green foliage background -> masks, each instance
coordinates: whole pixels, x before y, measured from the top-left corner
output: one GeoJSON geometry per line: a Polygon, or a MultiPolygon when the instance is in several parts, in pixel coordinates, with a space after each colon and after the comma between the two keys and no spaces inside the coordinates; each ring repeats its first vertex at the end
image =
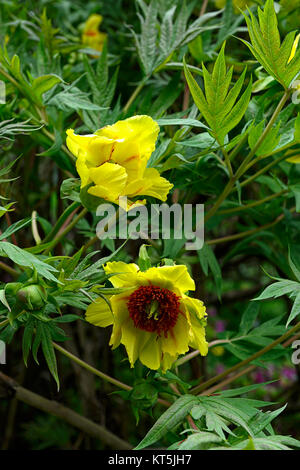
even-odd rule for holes
{"type": "MultiPolygon", "coordinates": [[[[221,11],[213,1],[188,0],[114,1],[50,0],[21,2],[5,0],[0,4],[0,77],[6,84],[6,104],[0,104],[0,234],[1,278],[0,337],[7,345],[7,362],[0,370],[37,394],[59,402],[103,426],[133,447],[159,446],[172,449],[282,449],[299,447],[299,367],[291,364],[292,345],[274,341],[291,331],[297,334],[300,306],[300,128],[299,105],[292,100],[293,84],[300,70],[300,51],[288,62],[300,19],[300,1],[274,1],[249,2],[250,12],[237,11],[229,0],[221,11]],[[159,240],[140,251],[143,241],[94,241],[98,219],[91,209],[76,220],[81,203],[78,178],[73,157],[65,146],[66,128],[85,134],[135,114],[147,114],[159,122],[161,131],[150,163],[175,185],[168,202],[206,204],[206,241],[202,250],[186,252],[183,240],[159,240]],[[139,363],[131,370],[123,349],[109,350],[109,331],[85,323],[83,314],[91,301],[111,287],[101,266],[109,259],[153,264],[174,263],[187,265],[197,285],[196,297],[204,301],[208,311],[207,337],[211,345],[208,357],[181,361],[166,375],[148,370],[139,363]],[[101,53],[96,54],[81,43],[82,26],[92,12],[103,15],[101,29],[109,37],[101,53]],[[102,372],[134,388],[127,390],[83,367],[58,351],[60,346],[102,372]],[[227,385],[222,383],[224,371],[239,371],[242,360],[249,369],[227,385]],[[28,287],[39,285],[39,303],[28,302],[28,287]],[[27,288],[25,308],[16,293],[27,288]],[[197,395],[214,387],[218,395],[197,395]],[[257,5],[262,8],[257,22],[257,5]],[[298,157],[298,164],[286,161],[298,157]]],[[[107,440],[94,437],[56,417],[14,399],[12,390],[0,378],[0,424],[2,449],[94,449],[117,448],[107,440]]]]}

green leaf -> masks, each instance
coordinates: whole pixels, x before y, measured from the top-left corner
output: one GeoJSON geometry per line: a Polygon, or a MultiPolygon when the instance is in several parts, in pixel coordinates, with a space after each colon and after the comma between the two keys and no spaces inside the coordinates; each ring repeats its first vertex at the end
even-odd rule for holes
{"type": "Polygon", "coordinates": [[[151,260],[148,254],[147,249],[147,245],[143,244],[140,248],[139,253],[138,264],[141,271],[147,271],[150,267],[151,269],[151,260]]]}
{"type": "Polygon", "coordinates": [[[47,324],[41,324],[41,340],[42,350],[49,369],[57,384],[57,388],[59,389],[59,380],[58,375],[56,358],[52,341],[51,333],[47,324]]]}
{"type": "Polygon", "coordinates": [[[177,399],[176,402],[171,405],[168,410],[163,413],[154,425],[135,449],[135,450],[139,450],[149,446],[160,439],[169,431],[174,429],[187,415],[194,405],[198,402],[198,398],[192,395],[185,395],[177,399]]]}
{"type": "Polygon", "coordinates": [[[300,292],[299,292],[296,297],[290,314],[287,321],[286,326],[287,328],[294,318],[296,318],[300,313],[300,292]]]}
{"type": "Polygon", "coordinates": [[[205,446],[210,443],[221,443],[223,439],[215,433],[202,431],[201,432],[197,432],[191,435],[181,443],[180,444],[176,449],[181,450],[200,450],[207,447],[205,446]]]}
{"type": "Polygon", "coordinates": [[[33,93],[37,96],[37,98],[41,100],[43,94],[51,89],[58,83],[62,82],[63,80],[58,76],[54,74],[47,74],[49,75],[44,75],[37,78],[33,81],[32,85],[32,89],[33,93]]]}
{"type": "Polygon", "coordinates": [[[282,281],[276,282],[270,285],[264,289],[260,296],[254,299],[255,300],[261,300],[271,298],[275,298],[294,292],[300,291],[300,283],[294,281],[284,280],[282,281]]]}
{"type": "Polygon", "coordinates": [[[213,137],[218,141],[220,145],[223,145],[227,134],[238,125],[247,109],[251,95],[252,83],[251,79],[245,91],[239,100],[237,101],[239,95],[245,78],[246,68],[233,87],[229,91],[233,70],[233,66],[227,73],[225,58],[225,43],[224,43],[218,56],[211,75],[203,64],[203,69],[205,96],[201,89],[193,77],[184,60],[184,69],[187,82],[193,98],[196,105],[205,118],[210,127],[213,137]]]}
{"type": "Polygon", "coordinates": [[[296,210],[299,214],[300,210],[300,183],[298,183],[291,186],[290,185],[290,190],[291,190],[295,198],[296,204],[296,210]]]}
{"type": "Polygon", "coordinates": [[[33,336],[34,334],[35,325],[35,321],[33,318],[29,318],[25,326],[23,335],[22,344],[23,356],[24,362],[27,368],[27,366],[28,356],[31,348],[33,336]]]}
{"type": "Polygon", "coordinates": [[[56,282],[59,282],[53,274],[55,272],[57,272],[56,268],[42,261],[38,258],[32,254],[8,242],[1,241],[0,246],[0,256],[6,256],[18,265],[31,268],[36,269],[37,273],[49,280],[56,282]]]}
{"type": "Polygon", "coordinates": [[[296,32],[289,33],[281,44],[274,4],[273,0],[267,0],[263,11],[258,7],[258,11],[259,22],[250,10],[248,10],[249,16],[244,14],[250,36],[251,44],[246,41],[241,39],[249,48],[252,53],[269,74],[272,76],[286,89],[288,88],[295,77],[299,73],[300,65],[300,54],[298,50],[293,60],[289,61],[296,32]]]}
{"type": "Polygon", "coordinates": [[[242,316],[240,326],[240,334],[243,335],[247,334],[253,326],[254,322],[258,315],[260,309],[260,305],[259,302],[253,302],[249,303],[245,311],[242,316]]]}
{"type": "Polygon", "coordinates": [[[217,259],[210,245],[204,244],[201,250],[198,251],[198,257],[203,271],[205,275],[208,275],[208,269],[209,267],[213,275],[216,287],[217,294],[220,300],[222,293],[222,273],[217,259]]]}
{"type": "Polygon", "coordinates": [[[28,218],[24,219],[23,219],[9,226],[0,236],[0,241],[1,241],[9,237],[14,233],[23,228],[31,223],[31,217],[28,218]]]}
{"type": "Polygon", "coordinates": [[[207,129],[207,126],[201,122],[195,119],[187,118],[162,118],[157,120],[157,123],[161,126],[168,126],[172,125],[179,126],[189,126],[203,128],[207,129]]]}

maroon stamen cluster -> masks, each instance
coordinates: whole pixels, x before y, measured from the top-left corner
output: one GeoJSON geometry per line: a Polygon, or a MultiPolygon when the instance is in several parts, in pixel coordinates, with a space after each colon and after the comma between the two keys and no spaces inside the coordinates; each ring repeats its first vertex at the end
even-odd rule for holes
{"type": "Polygon", "coordinates": [[[162,331],[166,337],[168,331],[175,326],[178,317],[180,304],[180,298],[174,293],[165,288],[149,285],[151,286],[141,286],[130,295],[127,305],[129,312],[129,314],[137,328],[151,332],[156,332],[160,335],[162,331]]]}

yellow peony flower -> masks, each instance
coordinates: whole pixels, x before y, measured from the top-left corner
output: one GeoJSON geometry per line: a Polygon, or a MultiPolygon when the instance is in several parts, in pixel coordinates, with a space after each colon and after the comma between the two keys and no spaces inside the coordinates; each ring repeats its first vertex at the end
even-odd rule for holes
{"type": "MultiPolygon", "coordinates": [[[[233,0],[233,4],[235,13],[239,13],[239,10],[245,10],[247,6],[250,6],[253,2],[249,0],[233,0]]],[[[226,0],[215,0],[216,7],[220,9],[224,8],[226,4],[226,0]]]]}
{"type": "Polygon", "coordinates": [[[206,310],[202,301],[188,297],[185,293],[190,290],[195,290],[195,284],[184,265],[155,267],[149,269],[142,273],[136,264],[127,264],[123,262],[109,262],[104,268],[106,274],[110,275],[110,281],[115,288],[125,288],[123,292],[110,297],[111,310],[103,298],[99,297],[95,302],[89,305],[86,314],[87,321],[95,325],[102,327],[113,325],[110,344],[114,350],[122,343],[125,347],[132,368],[138,358],[148,368],[156,370],[160,368],[164,371],[170,368],[179,355],[187,352],[190,346],[199,350],[201,355],[206,355],[208,351],[208,345],[205,338],[206,310]]]}
{"type": "MultiPolygon", "coordinates": [[[[150,117],[141,115],[119,121],[113,125],[104,127],[93,134],[83,136],[75,134],[73,129],[67,130],[67,145],[69,149],[77,158],[76,167],[81,180],[81,188],[92,183],[88,190],[88,193],[119,205],[119,197],[125,196],[129,198],[140,196],[152,196],[161,200],[165,201],[170,190],[173,186],[169,181],[162,177],[155,168],[146,168],[147,163],[154,150],[160,126],[150,117]]],[[[127,210],[132,206],[133,202],[128,199],[127,210]]],[[[134,203],[137,204],[144,204],[145,200],[134,203]]]]}
{"type": "Polygon", "coordinates": [[[85,23],[83,32],[82,37],[82,43],[100,52],[102,51],[103,47],[107,34],[99,31],[99,27],[102,21],[102,16],[98,14],[92,14],[85,23]]]}

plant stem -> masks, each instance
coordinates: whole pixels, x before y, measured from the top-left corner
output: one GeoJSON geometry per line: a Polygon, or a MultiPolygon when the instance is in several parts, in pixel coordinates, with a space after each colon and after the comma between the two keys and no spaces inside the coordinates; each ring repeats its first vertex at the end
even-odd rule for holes
{"type": "Polygon", "coordinates": [[[67,207],[58,219],[51,231],[48,234],[41,242],[42,244],[47,243],[47,242],[52,240],[53,238],[58,232],[63,225],[64,223],[72,212],[80,206],[80,203],[76,202],[74,202],[69,206],[67,207]]]}
{"type": "Polygon", "coordinates": [[[13,268],[5,264],[4,262],[0,261],[0,269],[2,269],[12,276],[14,278],[18,277],[19,275],[19,273],[13,268]]]}
{"type": "Polygon", "coordinates": [[[145,85],[146,81],[144,78],[142,81],[136,88],[128,100],[123,109],[123,112],[126,113],[127,113],[130,107],[133,102],[145,85]]]}
{"type": "MultiPolygon", "coordinates": [[[[202,393],[200,394],[203,395],[209,395],[213,393],[218,390],[219,390],[228,385],[237,379],[246,374],[247,374],[256,369],[257,365],[252,365],[248,367],[230,377],[229,377],[218,384],[214,386],[202,393]]],[[[286,348],[287,347],[296,340],[299,339],[300,335],[299,333],[298,335],[294,336],[283,343],[282,346],[286,348]]]]}
{"type": "Polygon", "coordinates": [[[1,322],[0,323],[0,328],[7,325],[9,322],[8,318],[7,320],[5,320],[1,322]]]}
{"type": "Polygon", "coordinates": [[[247,365],[258,358],[262,356],[269,351],[288,338],[300,329],[300,321],[297,324],[283,335],[278,338],[267,346],[263,348],[246,359],[242,361],[220,374],[193,388],[189,393],[198,394],[202,392],[217,382],[223,379],[233,372],[234,372],[242,367],[247,365]]]}
{"type": "Polygon", "coordinates": [[[288,193],[288,190],[285,189],[277,193],[271,195],[265,198],[258,201],[253,202],[249,204],[229,209],[222,210],[217,213],[220,214],[231,214],[249,209],[260,205],[270,201],[284,194],[288,193]]]}
{"type": "Polygon", "coordinates": [[[75,227],[79,220],[85,216],[88,211],[85,207],[72,222],[51,242],[49,247],[48,247],[44,250],[44,254],[48,254],[67,234],[75,227]]]}
{"type": "Polygon", "coordinates": [[[133,388],[113,378],[97,369],[90,365],[62,347],[56,343],[52,341],[54,348],[67,357],[90,372],[104,380],[115,385],[119,388],[129,391],[133,388]]]}
{"type": "Polygon", "coordinates": [[[19,385],[19,384],[9,377],[0,372],[0,381],[10,389],[10,392],[13,391],[16,399],[30,406],[55,416],[63,420],[86,434],[103,442],[111,448],[116,449],[128,450],[132,448],[130,444],[117,436],[105,428],[105,427],[94,422],[55,401],[47,399],[19,385]]]}
{"type": "Polygon", "coordinates": [[[205,216],[204,219],[205,222],[213,216],[221,205],[232,190],[236,181],[236,180],[235,176],[229,180],[222,193],[220,194],[215,203],[205,216]]]}
{"type": "Polygon", "coordinates": [[[222,192],[217,199],[215,203],[206,215],[204,220],[206,221],[213,216],[226,198],[232,190],[235,184],[238,180],[245,172],[247,170],[248,164],[251,160],[272,128],[280,112],[284,106],[290,95],[290,91],[288,89],[284,94],[274,112],[269,122],[261,136],[258,140],[256,144],[242,163],[233,177],[232,176],[222,192]]]}
{"type": "Polygon", "coordinates": [[[238,179],[244,172],[245,172],[248,164],[252,159],[271,130],[279,114],[284,106],[290,95],[290,91],[288,89],[284,94],[277,106],[269,122],[256,144],[245,159],[244,160],[240,167],[237,171],[236,175],[238,179]]]}
{"type": "MultiPolygon", "coordinates": [[[[272,227],[279,223],[285,216],[285,214],[282,214],[276,218],[275,221],[274,221],[259,227],[246,231],[237,234],[231,235],[224,237],[211,240],[208,241],[207,244],[210,245],[221,243],[225,243],[226,242],[243,238],[267,229],[272,227]]],[[[296,208],[294,207],[290,209],[290,212],[294,212],[296,208]]]]}
{"type": "Polygon", "coordinates": [[[245,180],[240,184],[240,187],[243,187],[251,182],[261,175],[263,174],[281,161],[286,159],[290,157],[291,156],[283,155],[271,162],[267,165],[258,171],[253,175],[245,180]]]}

